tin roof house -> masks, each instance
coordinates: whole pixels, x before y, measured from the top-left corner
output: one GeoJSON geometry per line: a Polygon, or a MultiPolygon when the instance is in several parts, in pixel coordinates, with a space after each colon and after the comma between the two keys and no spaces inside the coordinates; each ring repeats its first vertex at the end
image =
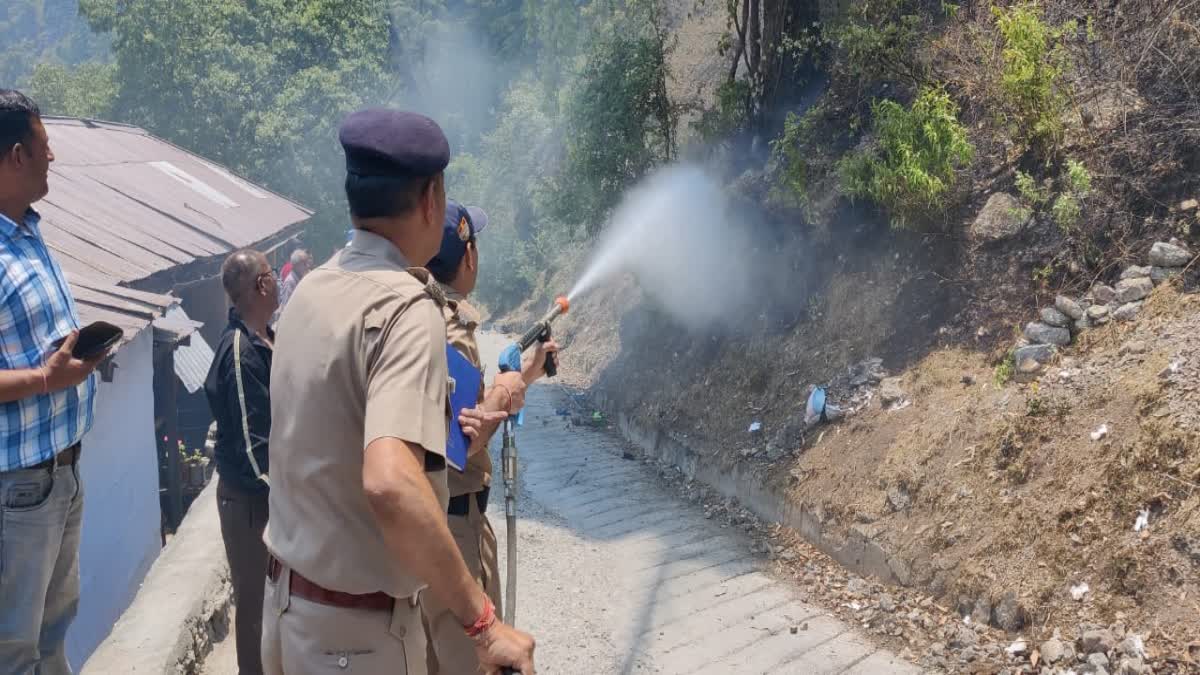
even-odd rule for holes
{"type": "Polygon", "coordinates": [[[219,277],[220,265],[230,252],[248,246],[281,258],[289,254],[312,212],[215,164],[132,126],[78,119],[44,117],[56,161],[50,166],[50,192],[36,207],[42,215],[42,234],[66,273],[84,324],[103,319],[124,329],[122,345],[103,367],[95,425],[84,441],[81,467],[86,493],[81,552],[81,606],[67,640],[72,663],[83,664],[133,598],[164,542],[165,533],[177,524],[183,513],[187,465],[178,453],[180,440],[188,448],[201,447],[211,417],[201,391],[215,342],[226,322],[227,305],[219,277]]]}

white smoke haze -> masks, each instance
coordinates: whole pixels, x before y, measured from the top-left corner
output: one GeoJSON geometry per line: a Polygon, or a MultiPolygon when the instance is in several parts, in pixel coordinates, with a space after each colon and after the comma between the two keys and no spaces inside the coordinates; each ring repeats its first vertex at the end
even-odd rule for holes
{"type": "Polygon", "coordinates": [[[747,302],[753,289],[747,271],[753,260],[753,246],[744,223],[740,222],[718,180],[697,165],[670,166],[654,173],[626,194],[598,241],[590,263],[568,296],[573,300],[622,274],[633,274],[643,292],[679,323],[695,331],[728,325],[739,312],[731,311],[747,302]]]}
{"type": "Polygon", "coordinates": [[[517,69],[516,65],[504,63],[488,48],[486,38],[472,30],[463,18],[449,17],[444,21],[434,22],[426,36],[420,62],[412,73],[414,89],[401,93],[394,105],[426,115],[437,121],[450,138],[453,155],[461,152],[495,124],[495,107],[510,79],[517,69]]]}

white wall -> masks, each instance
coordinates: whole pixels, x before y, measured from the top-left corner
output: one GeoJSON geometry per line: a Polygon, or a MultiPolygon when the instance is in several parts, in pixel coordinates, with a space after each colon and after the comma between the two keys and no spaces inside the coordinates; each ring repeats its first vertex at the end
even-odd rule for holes
{"type": "Polygon", "coordinates": [[[117,368],[112,382],[100,384],[93,428],[83,440],[81,471],[85,496],[80,555],[81,597],[78,616],[67,634],[67,649],[71,663],[77,670],[105,637],[134,597],[144,577],[161,549],[158,463],[154,423],[153,366],[153,331],[148,326],[116,354],[117,368]]]}

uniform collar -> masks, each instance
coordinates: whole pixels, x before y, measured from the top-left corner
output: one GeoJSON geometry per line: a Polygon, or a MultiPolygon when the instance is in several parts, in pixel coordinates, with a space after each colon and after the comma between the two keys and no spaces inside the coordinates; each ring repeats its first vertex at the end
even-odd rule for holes
{"type": "Polygon", "coordinates": [[[40,225],[41,215],[31,207],[26,210],[22,223],[16,223],[6,216],[0,213],[0,232],[11,237],[17,234],[27,234],[40,235],[40,225]]]}
{"type": "Polygon", "coordinates": [[[446,298],[453,306],[460,320],[467,325],[478,325],[480,321],[479,313],[467,300],[466,296],[457,291],[449,285],[438,282],[438,286],[443,292],[446,298]]]}
{"type": "Polygon", "coordinates": [[[441,282],[437,282],[447,299],[455,302],[461,304],[466,300],[465,296],[457,291],[451,286],[441,282]]]}
{"type": "Polygon", "coordinates": [[[439,307],[446,305],[446,297],[426,269],[412,266],[399,249],[389,240],[377,234],[357,228],[349,245],[344,249],[343,256],[361,256],[381,261],[407,272],[419,282],[439,307]]]}
{"type": "Polygon", "coordinates": [[[389,240],[372,232],[360,229],[355,229],[353,237],[348,247],[350,251],[367,256],[386,260],[401,268],[408,268],[412,266],[397,247],[389,240]]]}

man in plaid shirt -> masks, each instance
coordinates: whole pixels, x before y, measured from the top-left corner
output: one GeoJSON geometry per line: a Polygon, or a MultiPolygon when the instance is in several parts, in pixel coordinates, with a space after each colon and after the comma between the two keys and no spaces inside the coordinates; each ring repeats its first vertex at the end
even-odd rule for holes
{"type": "Polygon", "coordinates": [[[101,358],[83,361],[70,356],[78,337],[79,319],[66,279],[41,236],[38,215],[30,206],[48,193],[48,166],[54,159],[37,105],[18,91],[0,89],[0,520],[0,570],[0,673],[49,675],[70,674],[64,647],[66,631],[75,615],[79,596],[78,554],[83,501],[78,469],[81,440],[92,424],[96,383],[93,373],[101,358]],[[66,340],[58,350],[51,345],[60,337],[66,340]]]}

